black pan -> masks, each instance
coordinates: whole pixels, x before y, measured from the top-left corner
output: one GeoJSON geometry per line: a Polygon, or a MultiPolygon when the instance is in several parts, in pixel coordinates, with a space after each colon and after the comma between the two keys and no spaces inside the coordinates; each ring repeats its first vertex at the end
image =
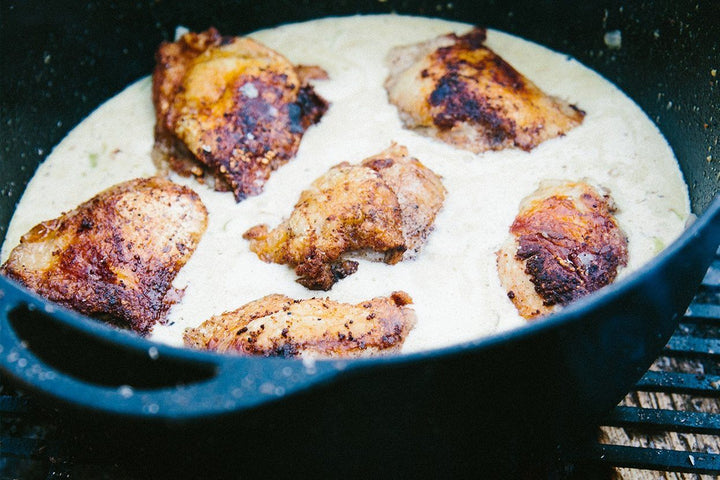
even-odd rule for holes
{"type": "Polygon", "coordinates": [[[390,11],[456,19],[510,32],[571,55],[610,79],[638,103],[658,125],[678,157],[698,220],[652,262],[625,279],[545,320],[511,332],[428,353],[365,360],[304,362],[286,359],[238,358],[156,345],[55,306],[0,277],[0,368],[4,378],[35,394],[73,423],[89,430],[94,448],[146,467],[153,465],[179,473],[306,472],[306,468],[338,474],[419,472],[436,476],[481,471],[487,476],[508,475],[570,443],[615,405],[657,356],[692,297],[720,241],[720,90],[719,3],[711,1],[599,2],[547,1],[371,1],[347,2],[223,1],[210,4],[194,1],[51,2],[28,0],[1,3],[0,150],[0,233],[4,234],[17,201],[39,162],[65,134],[97,105],[152,69],[154,51],[161,40],[171,38],[177,24],[200,30],[212,25],[229,34],[323,16],[390,11]],[[603,40],[605,32],[621,30],[622,47],[610,50],[603,40]],[[170,462],[141,461],[159,452],[170,462]]]}

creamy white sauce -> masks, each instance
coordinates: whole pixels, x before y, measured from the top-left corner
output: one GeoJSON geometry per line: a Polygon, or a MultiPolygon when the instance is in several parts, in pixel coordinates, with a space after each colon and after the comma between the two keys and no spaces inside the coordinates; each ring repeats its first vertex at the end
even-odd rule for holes
{"type": "MultiPolygon", "coordinates": [[[[296,298],[327,296],[338,301],[357,302],[403,289],[412,296],[419,321],[404,345],[404,352],[446,346],[525,324],[499,284],[494,254],[506,237],[522,198],[535,190],[542,179],[588,179],[609,189],[619,209],[617,220],[629,238],[629,264],[620,277],[641,266],[681,233],[689,215],[688,191],[671,150],[657,129],[638,107],[609,82],[572,59],[516,37],[490,30],[487,44],[547,93],[566,99],[588,112],[582,125],[565,136],[547,141],[528,153],[513,149],[476,155],[403,129],[395,107],[389,104],[383,86],[388,71],[383,60],[390,47],[422,41],[450,32],[465,33],[470,25],[416,17],[383,15],[324,19],[257,32],[251,36],[288,57],[293,63],[322,66],[331,79],[314,83],[318,92],[332,104],[320,123],[306,131],[296,158],[273,174],[261,195],[236,204],[231,193],[219,193],[176,175],[173,179],[198,191],[209,212],[209,226],[194,255],[178,275],[173,285],[186,290],[183,299],[171,309],[167,325],[157,325],[149,338],[178,346],[184,329],[272,292],[296,298]],[[296,276],[290,267],[261,262],[241,237],[247,229],[262,222],[274,227],[289,215],[302,189],[340,161],[357,162],[388,147],[394,141],[407,146],[411,154],[441,176],[449,194],[426,245],[415,260],[392,265],[361,260],[358,271],[326,292],[309,291],[295,282],[296,276]]],[[[150,78],[143,78],[100,107],[65,138],[38,169],[18,205],[2,249],[3,262],[22,234],[39,222],[60,215],[104,189],[122,181],[156,173],[151,158],[154,120],[150,78]]]]}

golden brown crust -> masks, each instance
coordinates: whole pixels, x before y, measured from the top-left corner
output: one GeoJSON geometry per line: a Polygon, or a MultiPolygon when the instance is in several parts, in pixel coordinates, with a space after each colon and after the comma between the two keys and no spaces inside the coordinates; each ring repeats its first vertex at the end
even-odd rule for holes
{"type": "Polygon", "coordinates": [[[364,160],[361,165],[339,164],[314,181],[308,190],[303,191],[290,217],[270,231],[266,225],[254,226],[243,237],[250,240],[250,249],[264,261],[292,265],[300,277],[299,282],[309,288],[327,290],[338,280],[355,272],[358,263],[340,258],[344,253],[371,250],[383,254],[385,262],[391,264],[416,255],[432,229],[433,222],[444,201],[445,190],[439,177],[417,160],[409,156],[406,147],[394,145],[382,153],[364,160]]]}
{"type": "Polygon", "coordinates": [[[563,134],[583,122],[584,112],[562,100],[547,95],[494,52],[483,45],[486,33],[484,29],[476,28],[463,36],[447,35],[419,44],[393,49],[388,57],[391,72],[385,84],[390,101],[398,107],[403,121],[406,126],[456,146],[476,153],[513,147],[530,150],[543,141],[563,134]]]}
{"type": "Polygon", "coordinates": [[[213,28],[201,33],[188,33],[176,42],[162,44],[158,49],[153,77],[153,99],[156,110],[156,144],[153,154],[157,164],[168,166],[179,173],[211,181],[217,190],[232,190],[237,201],[260,193],[271,172],[288,161],[295,155],[304,132],[321,118],[327,108],[327,102],[316,94],[306,81],[313,78],[321,78],[324,72],[317,67],[296,67],[280,54],[248,38],[220,36],[213,28]]]}
{"type": "Polygon", "coordinates": [[[2,268],[2,273],[51,300],[87,315],[103,317],[113,322],[129,326],[139,333],[147,333],[156,322],[163,320],[170,306],[178,300],[182,292],[172,288],[172,280],[193,253],[207,225],[207,211],[195,192],[160,177],[128,181],[109,188],[73,210],[55,219],[40,223],[24,235],[2,268]]]}
{"type": "Polygon", "coordinates": [[[613,215],[615,209],[608,193],[601,193],[585,182],[547,183],[523,201],[518,215],[510,228],[511,237],[498,252],[498,267],[501,280],[513,302],[522,316],[528,319],[550,313],[556,309],[603,287],[615,280],[618,268],[627,265],[627,238],[618,225],[613,215]]]}
{"type": "Polygon", "coordinates": [[[305,355],[332,357],[365,356],[396,351],[400,349],[407,335],[416,323],[414,311],[408,305],[413,301],[405,292],[395,292],[389,297],[379,297],[355,305],[317,298],[297,300],[278,294],[270,295],[249,303],[235,310],[211,318],[198,327],[186,329],[183,339],[186,345],[193,348],[210,350],[222,353],[229,352],[252,355],[291,357],[305,355]]]}

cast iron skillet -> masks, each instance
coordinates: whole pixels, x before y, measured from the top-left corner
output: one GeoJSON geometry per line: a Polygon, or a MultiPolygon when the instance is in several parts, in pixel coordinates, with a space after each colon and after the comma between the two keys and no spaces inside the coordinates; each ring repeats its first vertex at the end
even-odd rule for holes
{"type": "Polygon", "coordinates": [[[55,306],[0,277],[0,368],[5,378],[34,393],[78,424],[112,429],[112,435],[91,428],[94,448],[134,459],[160,451],[170,462],[144,462],[186,473],[231,471],[300,472],[304,469],[350,473],[407,472],[447,475],[481,467],[485,475],[506,474],[565,445],[616,403],[647,368],[676,327],[678,315],[689,302],[720,241],[719,109],[718,72],[719,6],[714,2],[606,2],[456,1],[263,2],[225,1],[210,5],[199,2],[43,2],[35,0],[3,5],[0,14],[0,53],[7,70],[0,78],[1,160],[0,232],[4,233],[16,203],[38,163],[69,130],[100,103],[152,69],[154,49],[162,39],[171,38],[177,24],[198,30],[214,25],[224,33],[241,33],[282,23],[332,15],[387,12],[440,16],[500,29],[567,53],[606,76],[637,101],[657,124],[674,149],[690,189],[693,211],[700,217],[685,233],[648,265],[626,279],[552,317],[511,332],[428,353],[366,360],[305,362],[293,360],[230,357],[165,347],[108,327],[55,306]],[[605,32],[620,30],[623,46],[612,50],[602,41],[605,32]]]}

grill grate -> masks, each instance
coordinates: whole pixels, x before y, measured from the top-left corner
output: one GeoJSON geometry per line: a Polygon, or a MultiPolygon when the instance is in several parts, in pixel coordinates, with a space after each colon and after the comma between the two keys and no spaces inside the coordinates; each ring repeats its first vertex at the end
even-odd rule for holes
{"type": "MultiPolygon", "coordinates": [[[[633,433],[629,437],[651,438],[669,433],[708,436],[714,440],[714,445],[720,445],[720,248],[693,301],[660,358],[636,385],[635,391],[661,395],[689,397],[687,404],[692,405],[695,399],[704,399],[702,405],[691,410],[652,408],[631,406],[624,402],[613,410],[603,422],[603,429],[622,429],[633,433]],[[702,411],[709,401],[715,407],[713,412],[702,411]]],[[[79,478],[132,479],[117,465],[103,463],[102,459],[73,463],[64,452],[56,426],[51,418],[34,405],[33,400],[0,383],[0,478],[44,478],[48,480],[79,478]]],[[[573,454],[570,467],[562,470],[574,478],[588,472],[607,472],[610,467],[639,472],[648,470],[720,476],[720,452],[714,446],[703,450],[656,448],[651,440],[642,445],[612,443],[602,440],[589,442],[573,454]]]]}
{"type": "Polygon", "coordinates": [[[609,435],[579,452],[576,462],[585,465],[608,466],[642,470],[713,475],[720,478],[720,248],[707,272],[693,301],[685,313],[678,328],[666,346],[662,355],[636,385],[635,390],[605,418],[603,430],[611,431],[622,428],[627,435],[609,435]],[[627,406],[640,395],[647,399],[653,395],[662,396],[671,404],[686,407],[675,409],[627,406]],[[656,443],[680,445],[686,448],[656,448],[656,443]],[[623,442],[606,441],[622,437],[623,442]],[[702,444],[702,449],[687,448],[702,444]],[[675,441],[663,441],[670,438],[675,441]]]}

